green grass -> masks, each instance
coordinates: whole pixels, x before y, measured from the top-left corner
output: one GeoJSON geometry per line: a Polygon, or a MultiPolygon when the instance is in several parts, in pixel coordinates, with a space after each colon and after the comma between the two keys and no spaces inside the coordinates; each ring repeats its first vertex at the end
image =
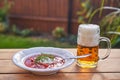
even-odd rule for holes
{"type": "Polygon", "coordinates": [[[0,48],[23,48],[38,47],[57,47],[64,48],[68,48],[77,47],[75,45],[71,45],[68,43],[62,43],[60,42],[47,39],[45,39],[37,38],[37,39],[29,37],[23,37],[11,35],[4,35],[0,34],[0,48]]]}

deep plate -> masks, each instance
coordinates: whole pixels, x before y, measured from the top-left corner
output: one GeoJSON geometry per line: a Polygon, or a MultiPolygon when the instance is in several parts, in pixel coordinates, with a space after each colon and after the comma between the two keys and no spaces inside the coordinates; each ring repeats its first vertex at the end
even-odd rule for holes
{"type": "Polygon", "coordinates": [[[33,47],[35,48],[31,48],[20,51],[15,54],[12,59],[14,64],[21,68],[29,71],[35,74],[40,75],[48,75],[53,74],[59,71],[59,70],[69,66],[74,62],[74,59],[66,59],[64,65],[63,65],[59,67],[48,69],[40,69],[32,68],[25,66],[24,62],[24,58],[27,56],[32,55],[43,53],[46,53],[44,54],[48,53],[49,55],[49,53],[55,55],[57,55],[63,58],[67,57],[71,57],[74,56],[72,53],[66,50],[60,48],[48,47],[33,47]]]}

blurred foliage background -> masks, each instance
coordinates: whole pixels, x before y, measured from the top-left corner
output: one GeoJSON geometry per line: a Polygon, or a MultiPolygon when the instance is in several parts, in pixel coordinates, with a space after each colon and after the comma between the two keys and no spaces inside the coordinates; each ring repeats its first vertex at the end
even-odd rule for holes
{"type": "MultiPolygon", "coordinates": [[[[42,34],[38,33],[35,32],[28,28],[23,29],[19,28],[16,24],[10,25],[9,16],[9,12],[14,5],[14,0],[0,0],[0,48],[27,48],[31,47],[46,46],[57,47],[72,48],[76,48],[77,44],[77,34],[67,34],[65,30],[62,26],[56,26],[56,28],[51,31],[51,34],[43,33],[42,34]]],[[[79,0],[80,8],[76,13],[78,21],[78,24],[89,23],[94,23],[94,18],[96,15],[99,19],[99,22],[95,23],[99,25],[100,25],[101,31],[101,36],[105,36],[110,38],[111,40],[112,48],[120,48],[120,0],[116,0],[118,4],[118,6],[117,7],[105,6],[105,2],[107,2],[110,0],[102,0],[98,2],[100,2],[100,6],[98,8],[94,8],[93,2],[90,0],[79,0]],[[110,10],[110,12],[108,14],[104,15],[103,14],[105,10],[110,10]]],[[[101,45],[104,47],[104,44],[101,45]]],[[[112,2],[111,3],[112,5],[112,2]]]]}

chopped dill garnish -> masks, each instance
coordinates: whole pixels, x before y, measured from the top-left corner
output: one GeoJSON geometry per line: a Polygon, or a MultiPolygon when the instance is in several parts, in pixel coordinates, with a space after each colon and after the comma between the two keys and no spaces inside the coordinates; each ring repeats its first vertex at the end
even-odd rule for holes
{"type": "Polygon", "coordinates": [[[47,63],[52,62],[55,57],[54,55],[49,54],[45,54],[41,53],[43,54],[37,56],[35,60],[35,63],[39,63],[39,62],[43,63],[47,63]]]}

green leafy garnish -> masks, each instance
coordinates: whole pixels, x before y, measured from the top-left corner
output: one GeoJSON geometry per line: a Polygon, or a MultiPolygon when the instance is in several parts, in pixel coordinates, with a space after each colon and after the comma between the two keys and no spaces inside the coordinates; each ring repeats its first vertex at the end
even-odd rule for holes
{"type": "Polygon", "coordinates": [[[35,60],[35,63],[51,63],[53,60],[55,56],[50,54],[45,54],[41,53],[43,54],[37,56],[35,60]]]}

